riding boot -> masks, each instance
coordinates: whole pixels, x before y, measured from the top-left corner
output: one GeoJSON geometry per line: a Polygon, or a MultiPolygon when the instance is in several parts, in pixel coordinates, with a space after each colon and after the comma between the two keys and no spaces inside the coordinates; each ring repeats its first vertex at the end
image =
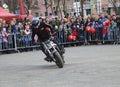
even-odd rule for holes
{"type": "Polygon", "coordinates": [[[47,57],[43,59],[48,62],[52,62],[53,60],[51,58],[47,57]]]}

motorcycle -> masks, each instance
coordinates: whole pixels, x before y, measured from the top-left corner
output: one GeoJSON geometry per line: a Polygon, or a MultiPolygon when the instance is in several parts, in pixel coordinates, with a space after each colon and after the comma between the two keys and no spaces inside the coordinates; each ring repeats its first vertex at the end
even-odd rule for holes
{"type": "Polygon", "coordinates": [[[64,59],[63,54],[56,43],[54,43],[54,42],[51,38],[41,43],[42,47],[43,50],[45,55],[52,60],[53,63],[54,61],[59,68],[63,68],[65,60],[64,62],[64,59]]]}

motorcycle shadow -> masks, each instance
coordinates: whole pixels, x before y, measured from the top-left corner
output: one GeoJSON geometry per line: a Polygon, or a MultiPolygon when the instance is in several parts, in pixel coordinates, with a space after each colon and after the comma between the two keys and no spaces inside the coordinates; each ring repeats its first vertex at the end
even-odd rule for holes
{"type": "Polygon", "coordinates": [[[24,66],[18,67],[14,67],[10,68],[11,71],[15,71],[16,70],[17,72],[24,71],[22,72],[27,71],[29,71],[27,72],[32,71],[38,71],[45,70],[49,70],[53,69],[51,70],[60,69],[55,65],[28,65],[26,66],[22,67],[24,66]]]}
{"type": "Polygon", "coordinates": [[[54,65],[40,65],[40,69],[59,69],[57,66],[53,64],[54,65]]]}

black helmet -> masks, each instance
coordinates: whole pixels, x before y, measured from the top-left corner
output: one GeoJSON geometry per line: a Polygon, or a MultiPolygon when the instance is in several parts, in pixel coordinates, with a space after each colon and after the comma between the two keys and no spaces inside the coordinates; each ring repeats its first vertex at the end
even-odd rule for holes
{"type": "Polygon", "coordinates": [[[32,23],[33,26],[37,27],[39,24],[39,20],[33,20],[32,23]]]}

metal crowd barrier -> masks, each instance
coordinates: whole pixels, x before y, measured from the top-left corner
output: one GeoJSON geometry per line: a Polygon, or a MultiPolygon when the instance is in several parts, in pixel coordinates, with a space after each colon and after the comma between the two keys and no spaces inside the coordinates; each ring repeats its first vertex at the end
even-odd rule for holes
{"type": "Polygon", "coordinates": [[[85,32],[85,39],[87,40],[85,40],[87,44],[94,43],[100,44],[98,43],[105,44],[119,44],[120,42],[120,30],[118,29],[114,30],[116,31],[108,31],[108,33],[106,34],[102,34],[102,30],[101,33],[96,31],[93,35],[93,33],[85,32]]]}
{"type": "MultiPolygon", "coordinates": [[[[95,33],[87,32],[83,30],[81,31],[80,29],[80,33],[78,29],[78,35],[76,40],[68,40],[68,35],[65,33],[64,33],[60,36],[61,31],[60,33],[59,31],[57,36],[58,38],[59,39],[63,41],[60,41],[60,43],[65,45],[68,44],[68,45],[73,44],[78,44],[76,43],[81,44],[87,45],[90,44],[119,44],[120,42],[120,30],[118,29],[115,31],[111,31],[107,33],[109,34],[106,34],[106,37],[103,33],[102,35],[102,31],[98,32],[96,31],[95,33]],[[61,39],[61,36],[65,38],[61,39]]],[[[64,32],[66,32],[65,30],[64,32]]]]}
{"type": "MultiPolygon", "coordinates": [[[[103,35],[97,32],[93,34],[89,32],[84,31],[81,33],[79,33],[76,40],[68,40],[68,33],[65,32],[67,31],[62,30],[64,31],[58,31],[57,35],[55,37],[58,42],[59,43],[65,46],[72,46],[72,44],[84,45],[93,44],[105,44],[103,43],[112,44],[119,44],[120,42],[120,31],[116,31],[118,32],[116,33],[113,32],[109,34],[108,32],[108,36],[106,40],[106,38],[103,38],[103,35]]],[[[31,36],[33,35],[29,35],[13,34],[9,34],[7,39],[9,40],[6,42],[2,42],[1,39],[3,38],[0,38],[0,53],[4,51],[24,51],[26,49],[34,50],[40,47],[40,45],[34,45],[32,44],[32,40],[31,36]]]]}
{"type": "Polygon", "coordinates": [[[0,53],[6,51],[10,51],[8,52],[13,51],[19,52],[20,50],[25,51],[23,50],[28,49],[33,48],[33,49],[37,47],[39,47],[39,45],[33,45],[32,42],[31,35],[27,35],[15,34],[9,34],[7,38],[7,40],[5,43],[2,39],[4,38],[1,38],[0,47],[0,53]]]}
{"type": "Polygon", "coordinates": [[[6,38],[8,39],[5,41],[2,39],[5,38],[1,36],[0,41],[0,52],[3,51],[17,50],[16,42],[15,38],[16,39],[15,35],[13,34],[9,34],[6,38]]]}

